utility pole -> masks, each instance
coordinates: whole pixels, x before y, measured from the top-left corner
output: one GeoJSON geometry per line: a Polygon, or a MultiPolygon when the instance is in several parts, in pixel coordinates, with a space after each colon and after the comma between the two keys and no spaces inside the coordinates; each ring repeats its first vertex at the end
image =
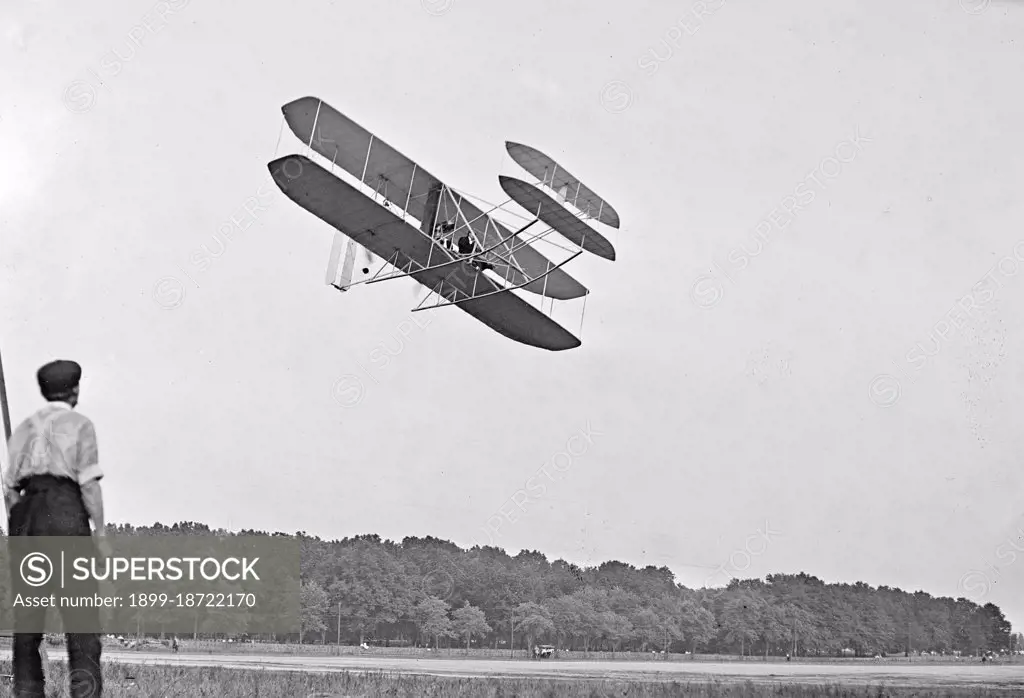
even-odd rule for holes
{"type": "Polygon", "coordinates": [[[5,444],[10,438],[12,431],[5,383],[3,370],[2,357],[0,357],[0,411],[2,411],[2,417],[3,423],[5,444]]]}
{"type": "MultiPolygon", "coordinates": [[[[11,436],[11,425],[6,388],[3,370],[2,357],[0,357],[0,411],[2,415],[4,434],[3,450],[6,454],[7,446],[11,436]]],[[[6,486],[2,486],[2,491],[5,507],[5,520],[9,520],[9,512],[7,506],[6,486]]]]}
{"type": "Polygon", "coordinates": [[[340,653],[340,649],[341,641],[340,643],[341,623],[341,608],[342,604],[339,600],[338,607],[337,634],[337,643],[339,647],[339,655],[340,653]]]}

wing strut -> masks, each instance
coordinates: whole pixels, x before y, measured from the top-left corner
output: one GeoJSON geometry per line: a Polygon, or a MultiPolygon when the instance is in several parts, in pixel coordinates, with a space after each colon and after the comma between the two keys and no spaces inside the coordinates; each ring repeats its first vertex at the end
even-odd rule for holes
{"type": "MultiPolygon", "coordinates": [[[[477,259],[482,257],[486,253],[500,246],[538,221],[532,221],[508,238],[503,239],[489,248],[485,249],[466,257],[459,257],[447,262],[436,265],[423,267],[412,272],[397,274],[392,274],[384,277],[371,279],[364,282],[368,284],[377,283],[394,279],[407,277],[417,273],[436,270],[456,265],[469,259],[477,259]]],[[[528,283],[537,279],[531,279],[528,283]]],[[[525,277],[525,273],[521,272],[525,277]]]]}
{"type": "Polygon", "coordinates": [[[312,127],[309,140],[307,147],[312,151],[312,141],[315,134],[321,106],[322,106],[322,101],[318,101],[317,108],[312,127]]]}
{"type": "MultiPolygon", "coordinates": [[[[574,259],[584,251],[581,249],[575,253],[570,257],[547,271],[543,276],[536,279],[532,279],[522,284],[493,291],[477,295],[472,295],[460,300],[451,301],[447,303],[438,303],[432,306],[424,307],[422,302],[410,312],[415,312],[453,305],[458,305],[471,300],[475,300],[502,293],[507,293],[519,289],[528,284],[545,277],[574,259]]],[[[458,290],[455,288],[455,294],[457,298],[458,290]]],[[[443,295],[438,292],[440,298],[443,295]]]]}

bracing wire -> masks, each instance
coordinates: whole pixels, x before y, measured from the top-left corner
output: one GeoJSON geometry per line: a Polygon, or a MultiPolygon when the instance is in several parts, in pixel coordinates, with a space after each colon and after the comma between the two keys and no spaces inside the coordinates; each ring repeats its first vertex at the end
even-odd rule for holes
{"type": "Polygon", "coordinates": [[[272,159],[277,159],[279,151],[286,119],[282,116],[279,132],[272,159]]]}

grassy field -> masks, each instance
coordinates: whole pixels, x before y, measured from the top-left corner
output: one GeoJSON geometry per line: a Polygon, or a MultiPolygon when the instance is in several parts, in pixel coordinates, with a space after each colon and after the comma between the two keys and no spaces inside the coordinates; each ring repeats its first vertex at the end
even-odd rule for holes
{"type": "MultiPolygon", "coordinates": [[[[423,648],[371,646],[368,651],[354,645],[251,643],[232,643],[209,640],[182,639],[179,644],[181,653],[216,655],[266,655],[324,657],[399,657],[423,659],[434,658],[501,660],[530,660],[529,652],[519,648],[511,657],[509,650],[475,647],[469,650],[457,647],[434,649],[423,648]]],[[[697,654],[592,651],[588,652],[558,650],[556,660],[566,661],[650,661],[728,663],[786,663],[782,656],[697,654]]],[[[905,665],[936,664],[959,665],[980,663],[980,657],[943,655],[895,655],[883,658],[863,657],[805,656],[795,657],[792,663],[839,665],[905,665]]],[[[136,647],[132,651],[171,653],[169,640],[150,640],[136,647]]],[[[999,655],[996,664],[1024,664],[1024,655],[999,655]]],[[[108,638],[104,638],[104,648],[115,651],[126,650],[127,646],[108,638]]],[[[11,637],[0,635],[0,650],[11,649],[11,637]]],[[[56,647],[63,648],[63,636],[52,636],[56,647]]]]}
{"type": "MultiPolygon", "coordinates": [[[[328,697],[369,698],[443,697],[462,698],[539,698],[543,697],[602,698],[633,696],[640,698],[667,698],[671,696],[691,696],[701,698],[827,697],[832,698],[960,698],[1009,695],[1008,691],[991,688],[931,687],[927,688],[845,687],[837,685],[790,685],[779,683],[727,682],[668,682],[604,680],[586,680],[469,678],[398,675],[382,673],[340,673],[270,672],[213,668],[185,668],[123,665],[108,663],[104,665],[105,684],[103,695],[109,698],[324,698],[328,697]]],[[[67,669],[60,663],[52,663],[48,696],[67,696],[67,669]]],[[[0,662],[4,675],[10,672],[10,662],[0,662]]]]}
{"type": "MultiPolygon", "coordinates": [[[[1024,672],[1019,662],[1003,661],[983,666],[976,658],[896,657],[885,660],[826,658],[788,663],[782,658],[695,656],[630,653],[592,653],[552,660],[531,661],[521,652],[516,661],[509,661],[507,650],[444,650],[437,652],[404,648],[375,648],[366,653],[352,647],[194,643],[185,641],[178,656],[159,646],[129,651],[110,642],[105,651],[104,671],[106,683],[104,696],[247,698],[287,698],[443,696],[495,696],[641,697],[683,696],[752,698],[825,696],[859,698],[946,696],[951,697],[1021,695],[1024,690],[1024,672]]],[[[67,696],[66,655],[62,648],[52,647],[49,651],[49,696],[67,696]]],[[[10,651],[0,648],[0,674],[10,674],[10,651]]]]}

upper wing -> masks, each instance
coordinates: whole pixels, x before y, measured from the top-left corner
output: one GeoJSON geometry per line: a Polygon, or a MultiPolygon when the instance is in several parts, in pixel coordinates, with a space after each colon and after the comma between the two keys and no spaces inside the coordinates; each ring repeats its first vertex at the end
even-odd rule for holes
{"type": "Polygon", "coordinates": [[[603,236],[548,196],[536,186],[511,177],[499,176],[501,186],[511,199],[572,242],[595,255],[611,260],[616,259],[615,251],[611,243],[603,236]]]}
{"type": "Polygon", "coordinates": [[[314,150],[365,184],[375,189],[389,201],[420,221],[424,216],[428,192],[441,182],[406,156],[318,98],[305,97],[286,104],[282,109],[286,121],[295,135],[314,150]]]}
{"type": "MultiPolygon", "coordinates": [[[[453,257],[400,217],[380,206],[359,191],[309,159],[298,155],[290,155],[271,162],[267,165],[277,185],[292,200],[383,259],[396,259],[403,265],[408,261],[427,267],[428,256],[432,265],[453,261],[453,257]]],[[[555,351],[578,347],[582,342],[561,326],[511,292],[501,292],[482,298],[472,298],[457,305],[466,312],[506,337],[525,344],[555,351]]],[[[499,287],[484,274],[464,264],[446,268],[412,272],[412,278],[447,297],[454,294],[475,295],[499,291],[499,287]]]]}
{"type": "MultiPolygon", "coordinates": [[[[367,185],[372,187],[389,201],[421,222],[425,213],[428,191],[442,182],[391,146],[326,103],[316,97],[303,97],[281,107],[286,121],[295,135],[315,151],[367,185]]],[[[454,217],[460,208],[485,249],[513,234],[462,197],[458,203],[449,197],[441,200],[441,212],[454,217]]],[[[524,290],[561,300],[583,297],[588,290],[563,270],[557,268],[544,279],[525,285],[524,290]]],[[[509,248],[513,248],[512,260],[530,278],[539,278],[556,265],[516,236],[497,250],[507,254],[509,248]]],[[[501,276],[518,285],[528,281],[518,271],[488,256],[501,276]]]]}
{"type": "Polygon", "coordinates": [[[615,228],[619,228],[619,216],[613,207],[547,155],[536,149],[529,146],[508,141],[506,148],[513,160],[528,172],[555,191],[564,192],[564,198],[576,208],[603,223],[615,228]]]}

